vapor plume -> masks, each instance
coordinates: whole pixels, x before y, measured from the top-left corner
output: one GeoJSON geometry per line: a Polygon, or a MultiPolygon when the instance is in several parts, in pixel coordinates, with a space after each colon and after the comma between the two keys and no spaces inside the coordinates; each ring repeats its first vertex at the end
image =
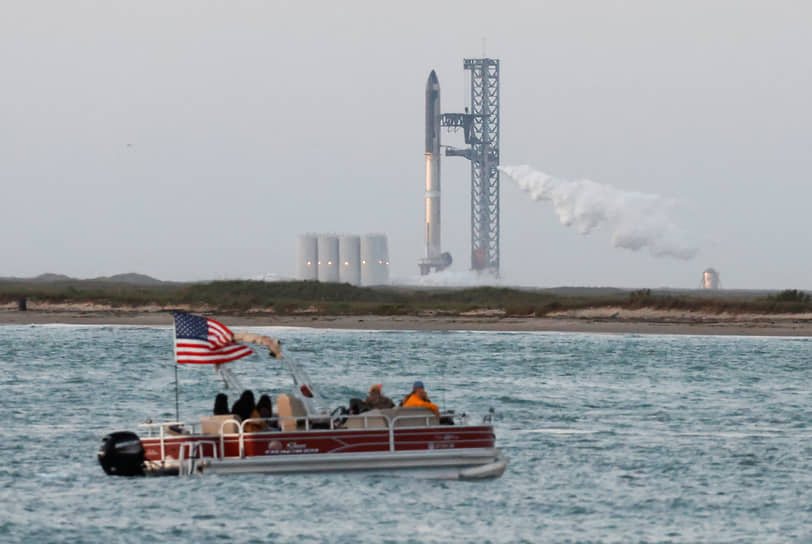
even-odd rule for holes
{"type": "Polygon", "coordinates": [[[456,271],[447,269],[439,272],[433,272],[427,275],[414,276],[406,278],[402,278],[393,280],[393,284],[398,285],[428,287],[456,287],[460,288],[486,286],[503,285],[503,281],[493,276],[473,271],[456,271]]]}
{"type": "Polygon", "coordinates": [[[535,170],[526,165],[500,167],[501,172],[511,179],[534,200],[551,202],[560,222],[567,227],[572,226],[581,234],[588,234],[597,227],[604,226],[610,229],[613,246],[637,251],[646,248],[654,257],[669,257],[686,260],[694,257],[699,249],[688,242],[682,230],[674,224],[670,217],[671,201],[658,195],[624,191],[610,185],[600,184],[589,180],[571,181],[563,180],[535,170]]]}

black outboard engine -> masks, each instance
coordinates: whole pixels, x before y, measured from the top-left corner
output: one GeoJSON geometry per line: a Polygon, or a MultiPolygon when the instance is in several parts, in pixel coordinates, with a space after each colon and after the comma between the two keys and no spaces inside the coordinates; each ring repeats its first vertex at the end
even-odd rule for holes
{"type": "Polygon", "coordinates": [[[98,455],[99,462],[107,475],[132,476],[144,476],[145,451],[139,437],[131,432],[124,431],[112,433],[104,437],[98,455]]]}

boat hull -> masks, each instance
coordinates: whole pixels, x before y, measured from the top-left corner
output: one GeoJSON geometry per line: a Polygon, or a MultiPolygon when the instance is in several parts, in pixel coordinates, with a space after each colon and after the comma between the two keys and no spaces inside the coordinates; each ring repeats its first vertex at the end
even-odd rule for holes
{"type": "Polygon", "coordinates": [[[417,428],[373,429],[334,429],[211,435],[175,435],[142,438],[146,457],[146,472],[153,475],[176,474],[186,475],[197,474],[265,473],[274,474],[341,471],[412,471],[429,478],[474,479],[497,477],[503,473],[508,461],[495,446],[492,426],[437,426],[417,428]]]}
{"type": "Polygon", "coordinates": [[[258,456],[242,458],[206,459],[195,462],[190,471],[195,474],[220,474],[253,473],[284,474],[291,473],[364,471],[380,472],[404,471],[415,472],[423,477],[449,479],[477,479],[501,476],[508,462],[502,456],[500,450],[494,449],[445,450],[398,452],[299,455],[289,456],[258,456]]]}

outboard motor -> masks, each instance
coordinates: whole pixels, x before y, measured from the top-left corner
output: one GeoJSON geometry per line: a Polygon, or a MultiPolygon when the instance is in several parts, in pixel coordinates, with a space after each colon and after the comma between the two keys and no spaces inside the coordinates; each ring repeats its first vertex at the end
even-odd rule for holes
{"type": "Polygon", "coordinates": [[[98,459],[105,473],[109,475],[132,476],[144,476],[145,451],[139,437],[131,432],[124,431],[112,433],[104,437],[98,455],[98,459]]]}

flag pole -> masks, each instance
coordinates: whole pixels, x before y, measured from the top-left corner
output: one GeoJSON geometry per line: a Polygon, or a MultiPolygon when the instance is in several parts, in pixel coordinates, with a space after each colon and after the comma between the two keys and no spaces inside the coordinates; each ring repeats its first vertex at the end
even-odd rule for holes
{"type": "Polygon", "coordinates": [[[175,385],[176,417],[176,421],[180,422],[179,413],[179,390],[177,365],[176,361],[174,365],[175,369],[174,373],[175,375],[175,385]]]}
{"type": "MultiPolygon", "coordinates": [[[[180,422],[179,413],[179,390],[178,373],[177,366],[178,368],[177,355],[177,329],[176,331],[177,324],[175,320],[173,327],[174,336],[173,340],[174,362],[173,360],[175,383],[175,391],[176,417],[175,421],[180,422]]],[[[173,316],[173,322],[174,320],[174,314],[173,316]]]]}

